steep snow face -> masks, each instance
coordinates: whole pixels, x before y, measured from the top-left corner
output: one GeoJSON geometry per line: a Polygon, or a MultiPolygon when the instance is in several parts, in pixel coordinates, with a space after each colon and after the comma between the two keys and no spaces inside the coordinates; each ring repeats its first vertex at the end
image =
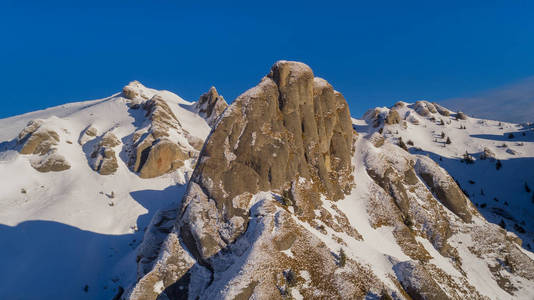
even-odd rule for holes
{"type": "Polygon", "coordinates": [[[366,113],[363,120],[353,120],[354,126],[358,131],[371,133],[380,131],[387,140],[395,144],[404,144],[411,153],[428,156],[450,173],[462,188],[486,219],[515,233],[523,240],[523,248],[530,250],[534,249],[534,188],[534,127],[530,124],[519,124],[481,119],[466,116],[465,119],[457,118],[458,114],[434,103],[435,111],[426,113],[420,108],[428,102],[422,101],[414,104],[400,102],[390,108],[378,108],[366,113]],[[399,122],[387,124],[386,117],[394,112],[402,118],[399,122]]]}
{"type": "MultiPolygon", "coordinates": [[[[348,144],[332,140],[317,126],[314,132],[302,129],[310,124],[298,124],[290,130],[276,123],[289,112],[297,120],[306,105],[306,92],[313,91],[314,107],[310,119],[320,120],[323,115],[336,116],[328,108],[341,114],[345,108],[339,94],[322,80],[312,80],[313,74],[307,66],[292,62],[278,62],[262,82],[239,98],[228,108],[207,141],[181,206],[174,211],[154,219],[143,243],[138,272],[139,280],[125,295],[125,299],[228,299],[333,298],[456,299],[523,299],[534,293],[534,265],[533,254],[521,248],[516,235],[486,221],[445,170],[424,155],[412,154],[386,140],[377,132],[383,122],[403,126],[402,114],[380,109],[367,115],[384,119],[355,122],[360,134],[348,130],[348,144]],[[262,171],[273,161],[255,158],[258,153],[263,155],[259,131],[247,130],[252,121],[272,125],[263,134],[279,142],[287,141],[285,135],[304,139],[317,134],[313,144],[289,143],[292,155],[305,154],[301,165],[278,164],[262,185],[262,171]],[[331,154],[332,162],[342,163],[344,156],[337,157],[340,153],[349,155],[348,173],[341,178],[329,176],[345,187],[341,195],[334,198],[327,188],[314,188],[324,176],[307,176],[317,168],[317,160],[331,154]],[[329,151],[317,158],[307,150],[324,143],[329,151]],[[260,178],[241,189],[236,189],[235,180],[247,180],[260,178]],[[234,171],[232,178],[220,177],[217,169],[234,171]],[[211,160],[213,168],[208,169],[204,163],[211,160]],[[273,174],[285,169],[284,177],[273,174]],[[275,99],[279,105],[266,105],[275,99]],[[258,120],[259,113],[268,118],[258,120]],[[247,147],[247,151],[239,151],[240,147],[247,147]]],[[[415,105],[421,120],[444,109],[426,101],[415,105]]],[[[274,158],[284,153],[273,149],[274,158]]],[[[342,137],[346,131],[334,132],[342,137]]]]}
{"type": "Polygon", "coordinates": [[[0,299],[18,298],[93,299],[111,299],[118,291],[119,286],[126,287],[136,280],[136,250],[152,217],[159,209],[177,206],[185,189],[185,184],[194,166],[194,159],[187,159],[179,169],[155,178],[143,179],[129,169],[127,152],[131,145],[134,133],[150,124],[150,116],[139,106],[156,96],[169,108],[181,126],[181,130],[166,129],[172,141],[197,139],[201,145],[211,129],[205,120],[191,109],[194,103],[188,102],[169,92],[149,89],[134,81],[125,91],[103,99],[62,105],[57,107],[0,120],[0,222],[1,265],[0,276],[0,299]],[[22,131],[34,119],[36,130],[53,132],[49,150],[41,143],[30,151],[21,151],[26,145],[25,137],[31,130],[22,131]],[[71,168],[43,173],[33,165],[42,159],[41,149],[61,155],[71,168]],[[190,139],[180,135],[186,131],[190,139]],[[133,99],[127,98],[129,88],[133,99]],[[28,288],[28,282],[32,282],[32,288],[28,288]]]}

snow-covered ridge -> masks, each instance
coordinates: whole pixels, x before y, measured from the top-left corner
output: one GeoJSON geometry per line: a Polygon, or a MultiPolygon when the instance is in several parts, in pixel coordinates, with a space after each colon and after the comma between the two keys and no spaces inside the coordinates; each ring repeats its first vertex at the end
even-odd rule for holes
{"type": "Polygon", "coordinates": [[[323,79],[314,78],[311,69],[302,63],[282,61],[274,65],[270,74],[226,109],[224,100],[213,87],[196,102],[186,101],[171,92],[150,89],[135,81],[110,98],[69,104],[0,121],[0,206],[0,258],[0,298],[108,299],[121,296],[125,299],[181,298],[220,299],[340,298],[347,299],[529,299],[534,292],[534,257],[527,244],[532,241],[531,178],[534,136],[531,126],[475,119],[430,102],[398,103],[392,108],[371,109],[361,120],[351,119],[347,104],[342,95],[323,79]],[[58,162],[62,156],[69,168],[43,171],[42,165],[49,161],[58,162]],[[143,173],[143,166],[154,166],[143,173]]]}
{"type": "Polygon", "coordinates": [[[189,102],[170,92],[151,89],[133,81],[121,92],[104,99],[65,104],[52,108],[0,120],[0,206],[0,244],[11,246],[0,249],[3,267],[0,273],[0,298],[18,298],[24,290],[23,298],[90,299],[111,299],[118,291],[119,286],[125,287],[135,280],[135,249],[143,238],[144,230],[156,211],[180,200],[188,177],[195,165],[193,139],[197,148],[201,146],[211,129],[205,119],[197,114],[193,108],[196,102],[189,102]],[[175,127],[169,126],[161,131],[174,143],[181,142],[192,156],[187,158],[179,168],[150,179],[143,179],[128,166],[129,157],[128,153],[134,143],[133,137],[138,130],[150,129],[152,115],[142,107],[153,99],[167,109],[166,114],[172,113],[175,127]],[[43,168],[47,161],[62,161],[68,168],[43,168]],[[36,283],[33,289],[27,289],[23,284],[29,281],[36,283]]]}
{"type": "Polygon", "coordinates": [[[389,108],[378,108],[368,111],[361,120],[352,120],[357,131],[370,135],[374,132],[379,132],[389,141],[395,144],[400,144],[412,153],[428,156],[449,172],[457,181],[485,218],[517,234],[523,241],[523,248],[534,250],[534,195],[531,190],[534,185],[534,125],[526,123],[520,124],[474,118],[467,115],[449,110],[437,104],[424,101],[413,103],[400,102],[389,108]],[[392,115],[398,115],[397,119],[393,121],[392,115]]]}

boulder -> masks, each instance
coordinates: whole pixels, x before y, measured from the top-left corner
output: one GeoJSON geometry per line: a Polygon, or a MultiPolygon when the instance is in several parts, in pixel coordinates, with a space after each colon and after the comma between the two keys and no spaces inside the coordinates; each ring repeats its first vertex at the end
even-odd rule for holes
{"type": "Polygon", "coordinates": [[[40,172],[51,172],[49,171],[57,172],[66,170],[70,169],[70,165],[63,155],[58,154],[56,150],[52,149],[46,154],[34,159],[30,161],[32,167],[40,172]]]}
{"type": "Polygon", "coordinates": [[[456,119],[461,120],[465,120],[467,119],[467,115],[464,113],[460,111],[456,114],[456,119]]]}

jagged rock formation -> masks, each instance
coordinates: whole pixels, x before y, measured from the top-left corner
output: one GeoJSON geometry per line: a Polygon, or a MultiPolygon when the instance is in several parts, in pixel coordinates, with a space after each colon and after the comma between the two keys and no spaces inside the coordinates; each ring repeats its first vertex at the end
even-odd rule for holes
{"type": "MultiPolygon", "coordinates": [[[[270,73],[256,86],[237,98],[225,112],[207,141],[180,207],[158,216],[149,228],[139,254],[138,282],[125,297],[130,299],[235,298],[277,299],[286,297],[321,298],[363,298],[370,295],[400,299],[482,299],[491,294],[472,277],[490,279],[499,292],[509,295],[534,288],[529,270],[534,269],[534,261],[519,250],[517,237],[484,220],[452,178],[428,157],[413,155],[388,142],[377,131],[368,137],[359,137],[352,129],[347,105],[342,96],[323,80],[315,77],[308,67],[300,63],[281,61],[273,66],[270,73]],[[390,232],[392,239],[377,240],[383,231],[390,232]],[[498,251],[491,250],[492,242],[502,246],[498,251]],[[480,271],[476,266],[482,265],[492,272],[480,271]],[[401,251],[390,250],[392,244],[401,251]],[[504,266],[494,263],[506,260],[504,266]],[[348,255],[338,249],[345,248],[348,255]]],[[[384,121],[391,115],[389,123],[397,125],[395,116],[387,110],[370,112],[371,119],[379,117],[384,121]]],[[[418,107],[434,114],[431,104],[421,102],[418,107]]]]}
{"type": "Polygon", "coordinates": [[[149,122],[147,126],[136,131],[133,137],[133,148],[130,159],[130,167],[143,178],[153,178],[175,170],[183,166],[185,160],[196,157],[202,145],[202,140],[190,134],[183,128],[171,109],[162,97],[158,95],[154,95],[150,100],[143,102],[142,107],[146,112],[146,115],[149,122]]]}
{"type": "MultiPolygon", "coordinates": [[[[205,203],[192,203],[184,213],[185,224],[189,223],[189,218],[198,218],[194,211],[197,204],[203,206],[213,201],[221,211],[221,218],[229,221],[213,225],[213,231],[222,226],[229,226],[229,234],[221,239],[218,234],[207,236],[205,232],[209,228],[198,228],[203,232],[190,232],[202,259],[208,258],[233,240],[245,230],[248,202],[253,195],[260,191],[273,191],[281,193],[287,190],[297,191],[313,182],[306,192],[312,194],[322,192],[334,199],[342,199],[344,192],[350,191],[351,179],[350,157],[352,152],[353,133],[347,104],[341,95],[333,90],[331,86],[322,79],[314,78],[311,69],[301,63],[279,62],[272,69],[271,73],[256,87],[241,95],[224,115],[218,125],[217,130],[212,133],[203,150],[202,157],[195,170],[190,186],[198,185],[199,195],[193,195],[199,199],[204,199],[205,203]]],[[[307,199],[301,206],[317,205],[317,200],[307,199]]],[[[299,198],[296,191],[292,197],[299,198]]]]}
{"type": "MultiPolygon", "coordinates": [[[[101,138],[98,144],[91,155],[93,159],[92,165],[93,169],[102,175],[109,175],[115,173],[118,168],[117,158],[114,150],[112,149],[115,147],[121,145],[121,143],[115,135],[111,131],[107,131],[101,138]]],[[[84,133],[87,134],[87,129],[84,133]]]]}
{"type": "Polygon", "coordinates": [[[19,151],[22,154],[34,154],[39,156],[31,159],[30,162],[31,166],[39,172],[48,172],[52,171],[57,172],[66,170],[70,168],[70,165],[63,155],[59,154],[56,147],[60,140],[58,133],[52,129],[45,127],[43,120],[37,119],[29,122],[25,128],[19,133],[17,143],[22,146],[19,151]]]}
{"type": "Polygon", "coordinates": [[[228,105],[222,96],[218,94],[218,93],[215,87],[211,87],[209,91],[200,96],[199,100],[195,104],[194,108],[208,123],[213,128],[218,118],[224,111],[228,105]]]}

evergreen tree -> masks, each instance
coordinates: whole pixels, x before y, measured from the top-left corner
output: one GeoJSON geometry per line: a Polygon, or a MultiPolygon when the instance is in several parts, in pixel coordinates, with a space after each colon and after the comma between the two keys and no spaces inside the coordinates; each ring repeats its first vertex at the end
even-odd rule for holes
{"type": "Polygon", "coordinates": [[[344,267],[346,264],[346,255],[343,249],[344,248],[340,248],[339,257],[339,265],[340,267],[344,267]]]}

